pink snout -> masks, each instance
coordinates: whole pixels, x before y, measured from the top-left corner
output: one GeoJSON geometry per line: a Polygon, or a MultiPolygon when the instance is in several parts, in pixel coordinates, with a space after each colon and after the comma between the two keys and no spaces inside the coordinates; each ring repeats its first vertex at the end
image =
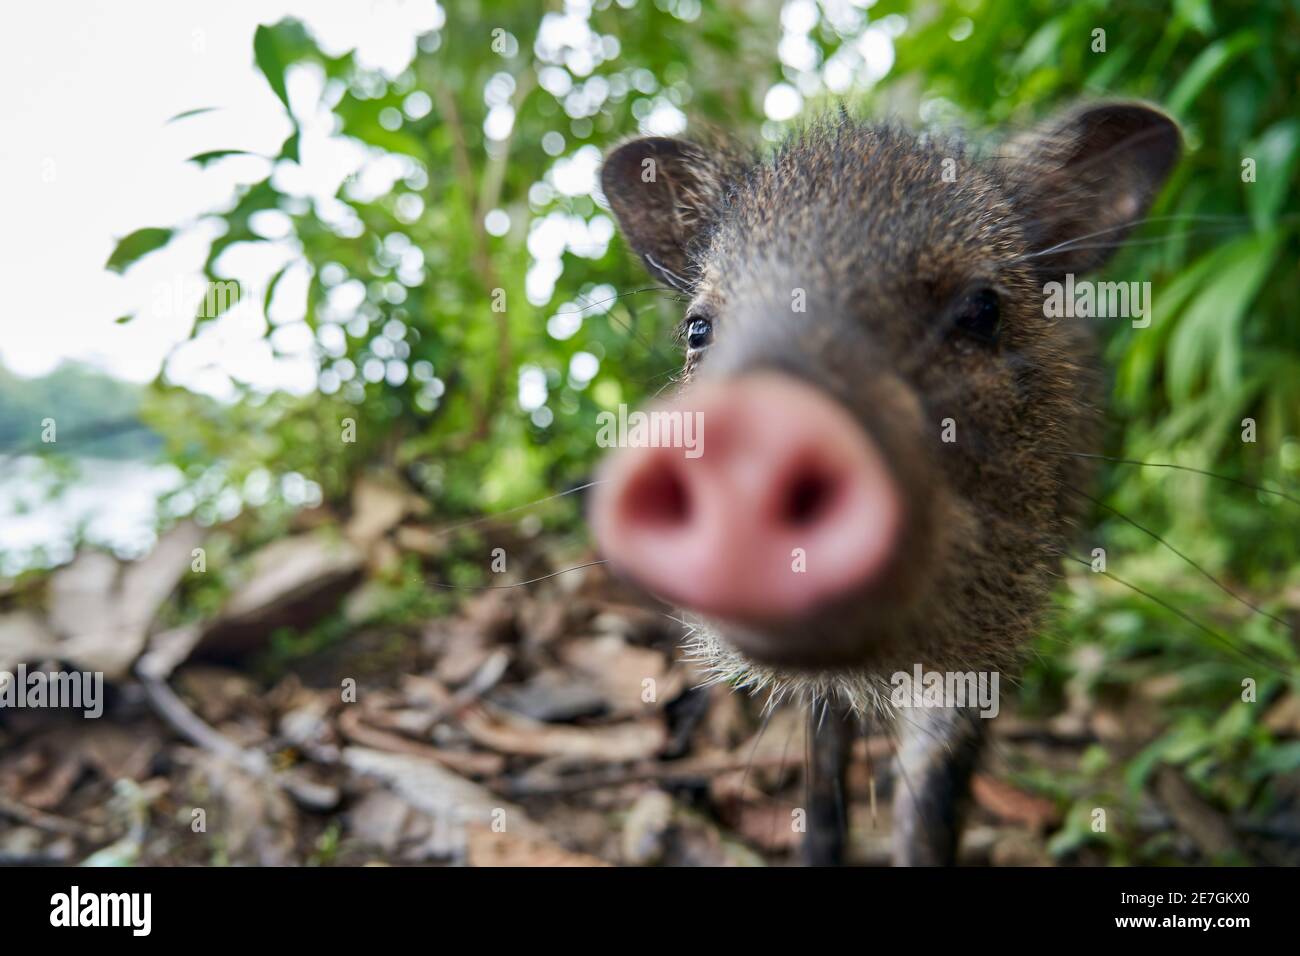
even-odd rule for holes
{"type": "Polygon", "coordinates": [[[764,373],[694,387],[665,410],[699,415],[698,457],[689,457],[682,447],[634,447],[619,449],[606,463],[594,495],[591,518],[598,546],[615,568],[669,601],[706,615],[742,622],[797,619],[832,601],[877,582],[895,550],[903,518],[902,495],[874,441],[844,408],[812,387],[784,375],[764,373]]]}

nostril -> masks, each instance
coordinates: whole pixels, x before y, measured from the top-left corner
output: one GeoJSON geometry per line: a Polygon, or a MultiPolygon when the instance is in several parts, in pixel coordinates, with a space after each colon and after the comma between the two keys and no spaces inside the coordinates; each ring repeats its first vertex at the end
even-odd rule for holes
{"type": "Polygon", "coordinates": [[[632,478],[624,498],[629,516],[640,525],[664,528],[687,524],[690,518],[691,502],[685,481],[676,469],[661,462],[657,467],[646,468],[632,478]]]}
{"type": "Polygon", "coordinates": [[[818,522],[830,509],[838,492],[838,483],[829,472],[818,468],[803,468],[798,471],[787,485],[781,501],[781,516],[783,523],[797,527],[808,527],[818,522]]]}
{"type": "MultiPolygon", "coordinates": [[[[848,410],[801,382],[757,377],[701,384],[692,396],[693,406],[708,420],[707,454],[691,457],[678,448],[642,445],[620,449],[604,462],[590,508],[593,531],[602,555],[622,574],[661,598],[717,620],[745,623],[745,633],[767,632],[770,623],[785,636],[785,625],[814,620],[810,615],[892,596],[887,593],[902,526],[904,500],[882,448],[848,410]]],[[[762,650],[776,663],[795,663],[796,652],[762,650]]]]}

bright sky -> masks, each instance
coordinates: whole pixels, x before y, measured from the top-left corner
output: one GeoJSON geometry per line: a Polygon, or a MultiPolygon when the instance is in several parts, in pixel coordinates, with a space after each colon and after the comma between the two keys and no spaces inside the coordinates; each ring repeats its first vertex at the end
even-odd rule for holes
{"type": "MultiPolygon", "coordinates": [[[[327,3],[304,0],[227,0],[218,6],[159,0],[118,1],[10,4],[0,36],[0,89],[6,90],[0,138],[0,310],[0,361],[20,375],[43,375],[64,359],[82,359],[121,377],[142,382],[154,377],[171,346],[185,338],[202,289],[198,275],[207,241],[198,234],[150,257],[120,278],[102,269],[118,238],[143,226],[170,226],[229,200],[235,184],[264,178],[268,164],[257,158],[234,158],[202,170],[184,159],[207,150],[237,148],[274,155],[290,129],[281,105],[253,64],[252,41],[256,26],[291,14],[305,21],[328,53],[357,48],[362,63],[398,73],[412,58],[415,36],[441,22],[440,10],[431,0],[361,0],[327,3]],[[177,113],[204,107],[220,110],[168,124],[177,113]],[[119,326],[114,318],[139,309],[141,318],[119,326]]],[[[308,368],[279,367],[262,344],[260,306],[213,336],[184,363],[193,379],[221,356],[237,355],[251,378],[279,384],[311,381],[308,368]]],[[[304,133],[304,192],[329,195],[364,157],[327,142],[321,131],[314,148],[304,133]]],[[[279,265],[274,258],[239,266],[268,275],[279,265]]]]}

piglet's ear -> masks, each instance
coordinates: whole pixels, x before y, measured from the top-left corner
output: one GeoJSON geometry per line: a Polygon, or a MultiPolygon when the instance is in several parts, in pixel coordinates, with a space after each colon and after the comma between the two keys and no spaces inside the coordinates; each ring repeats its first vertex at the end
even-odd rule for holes
{"type": "Polygon", "coordinates": [[[690,142],[669,138],[654,137],[633,140],[615,149],[606,159],[601,175],[602,189],[630,246],[640,255],[648,270],[660,280],[686,293],[697,279],[692,254],[722,198],[725,187],[720,167],[703,147],[690,142]]]}
{"type": "Polygon", "coordinates": [[[1143,218],[1180,156],[1181,142],[1178,126],[1164,114],[1144,104],[1118,102],[1097,104],[1073,109],[1045,126],[1008,144],[1006,159],[1013,197],[1026,219],[1034,262],[1045,276],[1085,272],[1102,264],[1121,244],[1128,232],[1143,218]]]}

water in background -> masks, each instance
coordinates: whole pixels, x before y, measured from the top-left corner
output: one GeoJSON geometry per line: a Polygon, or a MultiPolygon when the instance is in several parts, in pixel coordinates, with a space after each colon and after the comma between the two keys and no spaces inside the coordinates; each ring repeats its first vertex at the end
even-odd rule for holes
{"type": "Polygon", "coordinates": [[[178,487],[183,476],[175,466],[128,460],[85,458],[74,460],[76,474],[62,480],[61,490],[51,496],[61,483],[45,460],[34,457],[22,457],[0,461],[0,576],[11,576],[30,567],[52,566],[71,560],[80,530],[82,542],[107,548],[124,558],[140,557],[155,544],[156,505],[160,496],[178,487]]]}

